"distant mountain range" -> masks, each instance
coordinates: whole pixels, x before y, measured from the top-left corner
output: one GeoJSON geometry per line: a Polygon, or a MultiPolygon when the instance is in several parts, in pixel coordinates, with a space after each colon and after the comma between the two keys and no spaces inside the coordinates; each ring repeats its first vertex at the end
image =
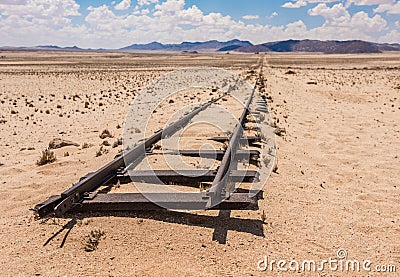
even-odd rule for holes
{"type": "MultiPolygon", "coordinates": [[[[381,44],[357,40],[345,41],[331,41],[309,40],[287,40],[285,41],[270,42],[262,44],[250,46],[244,46],[235,48],[234,51],[247,53],[260,52],[319,52],[333,54],[364,53],[379,53],[385,51],[400,51],[400,44],[381,44]]],[[[225,49],[221,49],[218,51],[226,51],[225,49]]]]}
{"type": "Polygon", "coordinates": [[[235,39],[225,42],[221,42],[216,40],[212,40],[203,42],[183,42],[179,44],[164,44],[157,42],[153,42],[146,44],[134,44],[118,49],[83,49],[76,46],[68,47],[62,47],[50,45],[44,45],[32,47],[0,47],[0,50],[36,50],[59,51],[128,51],[132,52],[139,51],[171,51],[189,53],[194,54],[200,52],[235,52],[244,53],[277,52],[315,52],[335,54],[362,53],[379,53],[385,51],[400,51],[400,44],[376,43],[358,40],[344,41],[297,40],[290,40],[271,42],[255,45],[248,41],[243,41],[235,39]]]}
{"type": "Polygon", "coordinates": [[[216,40],[214,40],[203,42],[183,42],[180,44],[162,44],[157,42],[153,42],[148,44],[133,44],[129,46],[124,47],[118,50],[148,50],[171,51],[217,51],[223,48],[228,47],[233,45],[237,45],[239,47],[249,46],[253,46],[252,42],[246,41],[241,41],[237,39],[225,42],[221,42],[216,40]]]}

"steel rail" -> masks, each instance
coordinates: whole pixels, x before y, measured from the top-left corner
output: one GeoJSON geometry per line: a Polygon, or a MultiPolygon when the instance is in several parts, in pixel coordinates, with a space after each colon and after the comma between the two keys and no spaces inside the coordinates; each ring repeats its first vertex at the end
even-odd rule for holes
{"type": "Polygon", "coordinates": [[[229,140],[229,144],[222,159],[221,163],[219,167],[216,175],[212,183],[211,188],[207,191],[206,195],[210,197],[206,207],[209,209],[218,204],[225,199],[228,199],[231,193],[230,191],[225,191],[226,187],[228,183],[230,172],[234,163],[240,141],[243,135],[244,125],[245,125],[247,116],[249,112],[250,105],[252,102],[254,95],[259,79],[257,77],[256,82],[248,99],[245,105],[245,107],[232,135],[229,140]]]}

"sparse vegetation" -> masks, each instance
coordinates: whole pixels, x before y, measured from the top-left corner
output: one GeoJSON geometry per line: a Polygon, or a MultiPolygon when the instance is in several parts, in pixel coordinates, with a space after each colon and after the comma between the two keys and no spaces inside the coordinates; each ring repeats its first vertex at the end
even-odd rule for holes
{"type": "Polygon", "coordinates": [[[278,158],[276,157],[274,166],[272,172],[278,174],[278,158]]]}
{"type": "Polygon", "coordinates": [[[84,142],[86,143],[83,143],[82,148],[83,149],[90,148],[92,145],[88,143],[84,142]]]}
{"type": "Polygon", "coordinates": [[[88,235],[84,246],[84,250],[88,252],[91,252],[97,249],[99,244],[100,239],[105,235],[105,232],[100,230],[92,230],[89,235],[88,235]]]}
{"type": "Polygon", "coordinates": [[[109,130],[105,129],[105,131],[104,129],[100,136],[101,139],[109,138],[113,138],[113,136],[109,130]]]}
{"type": "Polygon", "coordinates": [[[102,145],[96,153],[96,157],[99,157],[103,155],[104,154],[108,153],[110,151],[108,150],[103,148],[103,147],[102,145]]]}
{"type": "Polygon", "coordinates": [[[39,167],[40,166],[47,164],[52,163],[55,161],[56,161],[56,157],[53,151],[49,150],[50,149],[46,149],[42,151],[42,155],[41,156],[36,163],[39,167]]]}
{"type": "Polygon", "coordinates": [[[114,142],[112,147],[115,148],[121,145],[122,145],[123,141],[122,142],[122,138],[117,139],[115,142],[114,142]]]}
{"type": "Polygon", "coordinates": [[[264,211],[265,210],[262,210],[261,219],[261,220],[264,224],[266,219],[266,215],[264,211]]]}

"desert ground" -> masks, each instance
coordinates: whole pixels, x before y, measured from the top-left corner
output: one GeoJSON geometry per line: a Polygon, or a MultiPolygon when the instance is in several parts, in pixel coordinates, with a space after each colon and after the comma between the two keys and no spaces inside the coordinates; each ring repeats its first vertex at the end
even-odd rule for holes
{"type": "MultiPolygon", "coordinates": [[[[386,275],[376,271],[376,265],[395,265],[400,272],[400,54],[392,53],[347,55],[299,54],[229,54],[152,54],[61,52],[19,52],[5,51],[0,53],[0,209],[0,276],[249,276],[304,275],[323,276],[386,275]],[[30,209],[50,196],[59,194],[88,173],[96,170],[114,158],[123,148],[117,141],[122,137],[125,118],[129,105],[145,86],[157,77],[178,68],[197,66],[215,66],[245,76],[257,67],[260,58],[264,60],[263,73],[270,112],[277,126],[286,130],[276,137],[277,149],[276,169],[264,186],[264,199],[259,201],[259,211],[232,211],[231,217],[218,216],[218,211],[188,212],[129,212],[68,215],[64,218],[37,218],[30,209]],[[372,272],[320,271],[312,272],[296,271],[287,273],[274,270],[259,271],[257,263],[268,255],[269,260],[325,260],[337,258],[338,249],[346,250],[349,259],[370,260],[372,272]],[[78,144],[55,149],[56,161],[42,166],[35,164],[54,137],[69,140],[78,144]],[[87,252],[88,239],[96,233],[101,234],[96,250],[87,252]],[[50,239],[75,217],[77,221],[64,240],[67,230],[50,239]],[[109,130],[112,137],[101,139],[102,130],[109,130]],[[224,241],[212,239],[225,234],[224,241]]],[[[212,97],[209,91],[196,91],[184,101],[188,104],[208,100],[212,97]]],[[[399,273],[386,273],[387,277],[399,273]]]]}

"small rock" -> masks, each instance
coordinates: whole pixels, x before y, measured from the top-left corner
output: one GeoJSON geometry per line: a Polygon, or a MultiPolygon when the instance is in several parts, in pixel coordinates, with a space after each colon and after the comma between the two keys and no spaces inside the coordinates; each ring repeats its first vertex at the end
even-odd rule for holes
{"type": "Polygon", "coordinates": [[[78,147],[81,146],[77,143],[59,138],[54,138],[53,140],[49,142],[49,149],[56,149],[61,148],[67,146],[74,146],[78,147]]]}
{"type": "Polygon", "coordinates": [[[284,74],[293,75],[297,73],[291,70],[288,71],[284,74]]]}
{"type": "Polygon", "coordinates": [[[276,126],[274,133],[275,131],[275,134],[279,136],[284,136],[282,135],[286,134],[286,130],[285,128],[277,127],[276,126]]]}

